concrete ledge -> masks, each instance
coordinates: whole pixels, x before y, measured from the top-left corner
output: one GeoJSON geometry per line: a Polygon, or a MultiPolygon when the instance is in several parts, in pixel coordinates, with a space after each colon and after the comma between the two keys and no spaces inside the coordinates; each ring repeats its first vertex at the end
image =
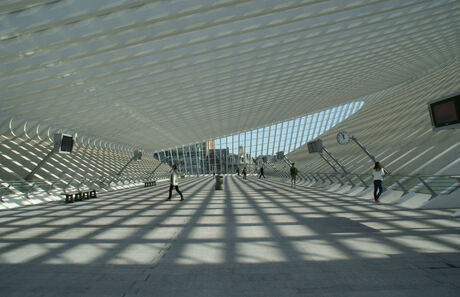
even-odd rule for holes
{"type": "Polygon", "coordinates": [[[333,191],[334,192],[338,190],[343,186],[339,184],[332,184],[325,188],[325,190],[329,191],[333,191]]]}
{"type": "Polygon", "coordinates": [[[402,206],[415,209],[417,208],[421,208],[431,197],[431,195],[418,193],[417,193],[410,192],[400,198],[401,199],[395,202],[395,203],[401,206],[402,206]]]}
{"type": "Polygon", "coordinates": [[[310,180],[306,181],[302,184],[308,187],[312,186],[313,187],[317,187],[319,183],[320,184],[321,184],[323,183],[316,182],[310,180]]]}
{"type": "MultiPolygon", "coordinates": [[[[40,204],[49,202],[58,201],[65,201],[65,196],[56,193],[56,191],[54,191],[49,194],[45,192],[34,192],[30,193],[30,199],[27,199],[24,194],[7,195],[3,197],[4,202],[0,202],[0,209],[10,209],[20,207],[40,204]]],[[[103,193],[128,189],[139,186],[143,186],[143,183],[137,183],[120,185],[116,185],[109,189],[101,188],[97,189],[98,192],[103,193]]],[[[158,183],[170,180],[168,179],[157,180],[158,183]]],[[[75,188],[74,190],[69,190],[71,191],[78,192],[75,188]]]]}
{"type": "MultiPolygon", "coordinates": [[[[342,185],[344,186],[340,186],[338,189],[334,190],[335,193],[339,193],[344,194],[349,191],[350,191],[352,187],[349,185],[342,185]]],[[[328,190],[331,191],[333,190],[328,190]]]]}
{"type": "MultiPolygon", "coordinates": [[[[396,204],[405,207],[414,209],[429,208],[460,208],[460,189],[448,195],[443,195],[437,196],[431,199],[432,195],[412,192],[405,193],[401,191],[390,190],[386,189],[382,194],[380,198],[381,202],[385,204],[396,204]]],[[[373,187],[351,187],[350,185],[330,184],[317,182],[319,183],[302,182],[297,184],[300,186],[312,188],[316,188],[333,193],[338,193],[357,197],[358,198],[366,200],[373,200],[373,187]]],[[[286,178],[285,182],[289,182],[286,178]]],[[[283,183],[281,180],[277,182],[283,183]]]]}
{"type": "MultiPolygon", "coordinates": [[[[389,203],[394,203],[400,200],[404,193],[405,192],[399,191],[389,190],[385,190],[380,197],[380,199],[382,202],[389,203]]],[[[370,191],[371,197],[373,194],[373,189],[371,189],[370,191]]]]}
{"type": "Polygon", "coordinates": [[[34,194],[32,192],[33,198],[28,199],[23,195],[17,195],[7,196],[3,197],[4,202],[0,202],[0,209],[10,209],[25,206],[35,205],[55,201],[63,201],[66,199],[63,196],[54,194],[49,195],[45,193],[34,194]]]}
{"type": "Polygon", "coordinates": [[[304,183],[301,185],[308,187],[315,187],[316,185],[316,183],[314,182],[309,181],[304,183]]]}
{"type": "Polygon", "coordinates": [[[457,190],[447,195],[441,195],[433,197],[433,198],[422,205],[422,208],[460,208],[460,189],[457,189],[457,190]]]}
{"type": "Polygon", "coordinates": [[[344,193],[344,194],[356,196],[358,194],[364,191],[367,188],[361,187],[355,186],[357,187],[352,187],[348,192],[344,193]]]}
{"type": "Polygon", "coordinates": [[[362,188],[364,189],[360,192],[355,194],[358,198],[373,199],[373,188],[371,187],[367,187],[369,188],[362,188]]]}
{"type": "MultiPolygon", "coordinates": [[[[460,199],[454,199],[450,196],[460,196],[457,191],[446,197],[439,196],[440,200],[436,203],[434,201],[430,201],[431,195],[411,192],[404,195],[403,191],[385,190],[380,197],[381,203],[396,204],[409,208],[460,208],[460,199]],[[428,204],[429,201],[432,204],[428,204]]],[[[359,198],[373,200],[373,187],[364,188],[364,187],[352,187],[348,185],[342,186],[337,184],[324,189],[332,192],[355,196],[359,198]]]]}

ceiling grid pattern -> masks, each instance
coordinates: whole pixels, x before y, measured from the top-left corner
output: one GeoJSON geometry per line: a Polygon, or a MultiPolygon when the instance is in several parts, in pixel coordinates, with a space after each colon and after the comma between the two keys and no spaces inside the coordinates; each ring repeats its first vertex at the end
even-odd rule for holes
{"type": "Polygon", "coordinates": [[[359,99],[370,105],[369,95],[403,84],[452,61],[460,54],[459,27],[460,1],[441,0],[297,1],[256,0],[250,1],[107,1],[74,0],[60,1],[11,1],[0,3],[0,60],[2,64],[0,75],[0,122],[13,117],[42,123],[119,143],[134,144],[146,150],[155,151],[248,130],[359,99]]]}
{"type": "MultiPolygon", "coordinates": [[[[396,175],[458,175],[460,167],[460,140],[458,136],[458,129],[450,129],[438,131],[433,131],[427,106],[427,102],[460,92],[459,58],[449,65],[438,69],[422,78],[385,93],[378,102],[363,109],[358,116],[349,119],[337,125],[337,129],[329,131],[320,137],[325,147],[351,172],[361,174],[369,174],[373,161],[353,142],[343,146],[337,142],[337,131],[345,131],[352,135],[390,172],[396,175]]],[[[305,165],[309,172],[331,172],[330,166],[317,154],[308,152],[307,148],[303,147],[289,155],[290,159],[305,165]]]]}

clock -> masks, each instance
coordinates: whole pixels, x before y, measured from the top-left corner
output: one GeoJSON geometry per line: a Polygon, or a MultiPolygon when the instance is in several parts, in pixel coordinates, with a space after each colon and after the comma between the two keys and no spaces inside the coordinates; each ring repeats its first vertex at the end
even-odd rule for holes
{"type": "Polygon", "coordinates": [[[340,144],[348,144],[350,140],[350,136],[347,132],[343,131],[337,134],[337,142],[340,144]]]}

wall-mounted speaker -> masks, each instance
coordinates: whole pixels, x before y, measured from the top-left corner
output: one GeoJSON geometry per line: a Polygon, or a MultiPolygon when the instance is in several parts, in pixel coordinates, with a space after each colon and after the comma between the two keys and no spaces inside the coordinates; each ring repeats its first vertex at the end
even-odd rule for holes
{"type": "Polygon", "coordinates": [[[59,153],[63,153],[70,154],[72,151],[74,142],[73,137],[72,135],[64,134],[60,133],[56,133],[55,135],[54,133],[54,143],[55,147],[58,147],[58,151],[59,153]]]}
{"type": "Polygon", "coordinates": [[[281,152],[277,152],[276,155],[276,159],[279,160],[283,160],[285,155],[284,156],[284,151],[279,151],[281,152]]]}
{"type": "Polygon", "coordinates": [[[449,96],[434,100],[430,101],[428,105],[433,130],[450,129],[460,128],[460,92],[449,96]]]}
{"type": "Polygon", "coordinates": [[[317,139],[319,140],[312,141],[307,143],[307,145],[309,153],[322,153],[323,150],[322,141],[321,139],[317,139]]]}

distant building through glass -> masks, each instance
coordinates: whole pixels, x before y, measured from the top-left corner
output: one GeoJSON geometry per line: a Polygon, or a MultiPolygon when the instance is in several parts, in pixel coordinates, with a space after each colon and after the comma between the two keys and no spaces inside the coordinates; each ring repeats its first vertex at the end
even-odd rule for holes
{"type": "Polygon", "coordinates": [[[171,149],[155,153],[154,157],[171,165],[176,163],[180,170],[189,175],[195,175],[219,173],[226,174],[235,173],[237,169],[247,167],[249,172],[255,171],[258,164],[272,161],[280,151],[285,155],[295,150],[323,134],[361,109],[364,103],[363,101],[355,101],[315,113],[251,130],[199,143],[171,149]]]}

